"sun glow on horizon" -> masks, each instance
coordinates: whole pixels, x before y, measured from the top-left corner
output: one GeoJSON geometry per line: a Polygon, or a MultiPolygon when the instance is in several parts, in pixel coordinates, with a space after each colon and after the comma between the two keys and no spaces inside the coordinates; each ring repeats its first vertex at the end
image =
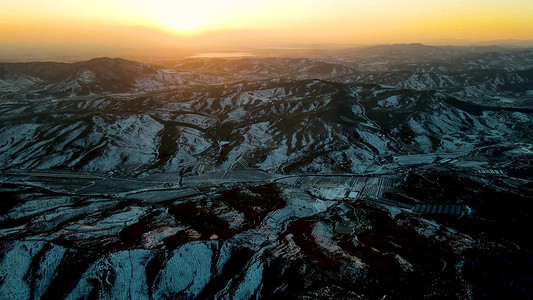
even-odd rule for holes
{"type": "Polygon", "coordinates": [[[212,25],[211,23],[216,14],[220,9],[220,4],[224,1],[195,1],[189,2],[166,0],[148,1],[150,0],[139,0],[135,3],[146,11],[149,16],[158,26],[165,30],[185,34],[192,34],[198,31],[205,30],[207,26],[212,25]]]}
{"type": "Polygon", "coordinates": [[[533,0],[434,0],[430,1],[412,0],[327,0],[104,0],[27,0],[9,1],[3,1],[0,13],[0,46],[0,53],[23,48],[38,52],[38,48],[49,44],[58,49],[71,47],[83,50],[87,47],[126,49],[159,49],[167,46],[177,48],[190,47],[217,48],[285,46],[327,44],[370,44],[448,41],[462,41],[466,44],[470,42],[513,39],[533,39],[533,0]]]}

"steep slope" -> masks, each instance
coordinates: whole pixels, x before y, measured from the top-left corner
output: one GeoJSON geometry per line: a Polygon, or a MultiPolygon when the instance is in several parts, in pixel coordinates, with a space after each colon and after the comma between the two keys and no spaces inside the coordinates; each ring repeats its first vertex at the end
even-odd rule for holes
{"type": "MultiPolygon", "coordinates": [[[[201,188],[188,197],[180,197],[180,189],[163,191],[173,195],[168,198],[143,199],[139,194],[129,195],[127,199],[111,195],[66,195],[14,184],[0,184],[2,199],[15,198],[16,202],[0,214],[0,294],[5,298],[62,298],[71,299],[88,298],[111,299],[138,298],[336,298],[349,297],[382,298],[389,295],[394,298],[450,297],[455,298],[481,297],[487,293],[504,297],[526,298],[531,292],[531,229],[528,205],[532,199],[519,194],[527,189],[504,191],[502,183],[493,179],[489,185],[486,178],[473,179],[465,174],[407,173],[394,179],[394,190],[433,203],[466,203],[477,211],[475,217],[434,217],[414,214],[391,206],[377,205],[367,201],[327,200],[315,197],[300,188],[286,184],[218,186],[215,191],[201,188]]],[[[366,177],[333,177],[330,181],[322,179],[322,186],[339,182],[357,181],[366,177]]]]}
{"type": "Polygon", "coordinates": [[[62,63],[28,63],[0,64],[0,93],[9,93],[8,96],[16,95],[20,97],[26,94],[26,98],[40,98],[49,97],[60,98],[68,96],[110,93],[138,92],[165,88],[180,85],[184,82],[175,71],[161,68],[152,65],[139,63],[122,59],[99,58],[88,61],[70,64],[62,63]]]}
{"type": "Polygon", "coordinates": [[[526,142],[530,126],[531,110],[501,108],[470,104],[439,92],[421,91],[387,88],[374,85],[349,85],[316,80],[271,80],[265,81],[169,90],[135,97],[128,96],[54,101],[7,102],[2,105],[2,120],[0,154],[3,169],[44,169],[53,168],[98,171],[118,170],[137,174],[152,170],[177,171],[182,170],[195,174],[239,168],[258,168],[272,172],[362,172],[382,160],[390,161],[397,154],[442,152],[447,153],[464,153],[488,142],[509,143],[526,142]]]}

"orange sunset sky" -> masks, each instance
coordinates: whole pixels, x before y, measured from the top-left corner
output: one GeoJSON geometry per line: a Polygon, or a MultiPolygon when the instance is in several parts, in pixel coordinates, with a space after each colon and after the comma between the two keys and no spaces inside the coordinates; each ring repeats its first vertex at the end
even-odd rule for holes
{"type": "Polygon", "coordinates": [[[533,39],[533,0],[509,0],[505,1],[483,0],[375,0],[371,1],[343,0],[320,1],[316,0],[206,0],[184,1],[156,0],[26,0],[10,1],[0,0],[0,59],[20,58],[28,60],[46,54],[54,54],[58,57],[83,53],[88,56],[108,55],[113,56],[141,54],[155,55],[159,53],[184,55],[192,51],[209,51],[226,48],[261,47],[295,47],[305,45],[333,44],[352,45],[419,42],[431,44],[465,44],[481,41],[516,39],[523,40],[533,39]]]}

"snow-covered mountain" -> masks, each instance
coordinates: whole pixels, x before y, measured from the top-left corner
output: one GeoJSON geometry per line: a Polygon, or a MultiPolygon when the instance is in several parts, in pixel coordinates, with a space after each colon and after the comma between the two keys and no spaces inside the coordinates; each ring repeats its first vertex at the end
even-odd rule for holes
{"type": "Polygon", "coordinates": [[[533,51],[496,48],[431,47],[416,43],[314,53],[312,58],[187,59],[158,66],[119,59],[102,58],[73,64],[55,63],[0,64],[0,254],[0,299],[151,299],[348,298],[482,298],[489,294],[499,298],[527,298],[531,293],[531,216],[529,206],[533,197],[533,51]]]}
{"type": "Polygon", "coordinates": [[[392,160],[395,155],[410,153],[464,153],[483,145],[488,141],[509,144],[528,141],[522,134],[531,128],[531,107],[501,107],[466,102],[443,92],[393,88],[376,85],[345,84],[318,80],[283,80],[275,79],[214,86],[198,86],[194,88],[180,88],[132,96],[107,96],[48,100],[4,101],[1,107],[2,117],[0,162],[3,169],[69,169],[89,171],[123,170],[136,173],[148,171],[185,171],[196,173],[227,170],[241,164],[271,172],[362,172],[382,160],[392,160]]]}
{"type": "Polygon", "coordinates": [[[49,97],[60,98],[78,95],[91,95],[95,94],[137,92],[161,89],[182,85],[184,82],[176,71],[147,64],[143,64],[122,59],[98,58],[89,61],[71,64],[63,63],[6,63],[0,64],[0,89],[3,93],[10,92],[12,96],[27,93],[29,97],[38,98],[49,97]]]}

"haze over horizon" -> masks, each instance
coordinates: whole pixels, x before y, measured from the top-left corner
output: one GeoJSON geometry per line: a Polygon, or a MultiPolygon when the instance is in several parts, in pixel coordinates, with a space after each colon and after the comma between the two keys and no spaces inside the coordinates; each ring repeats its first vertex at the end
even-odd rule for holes
{"type": "Polygon", "coordinates": [[[151,59],[188,56],[197,52],[227,49],[293,47],[305,47],[311,45],[360,45],[421,42],[436,45],[467,45],[485,41],[507,40],[511,44],[533,39],[533,2],[521,0],[501,1],[487,1],[475,0],[468,3],[457,0],[420,1],[416,0],[401,1],[377,0],[372,2],[339,0],[334,1],[302,0],[289,1],[273,0],[245,1],[237,0],[221,1],[205,0],[201,1],[137,0],[49,1],[24,0],[13,2],[4,1],[0,15],[0,61],[21,61],[45,59],[65,60],[105,56],[151,59]]]}

